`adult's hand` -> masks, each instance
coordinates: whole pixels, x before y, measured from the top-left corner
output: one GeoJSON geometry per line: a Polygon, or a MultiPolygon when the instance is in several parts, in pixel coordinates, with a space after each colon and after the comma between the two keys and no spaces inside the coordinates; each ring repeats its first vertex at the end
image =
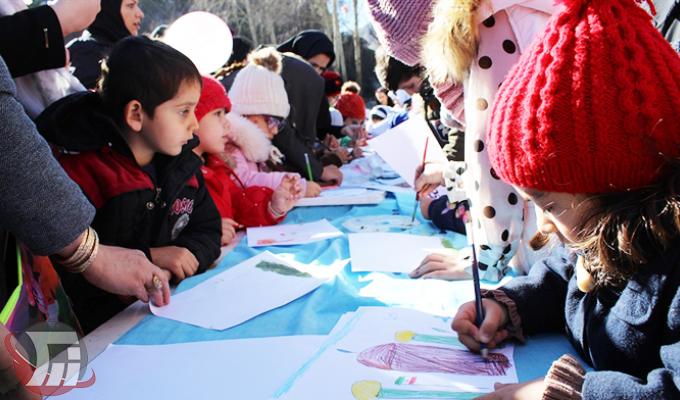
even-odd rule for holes
{"type": "Polygon", "coordinates": [[[133,296],[145,302],[151,301],[157,306],[163,306],[168,304],[170,299],[170,291],[168,282],[171,275],[150,262],[142,251],[136,250],[100,245],[97,256],[88,269],[83,272],[84,278],[94,285],[110,293],[125,296],[133,296]]]}
{"type": "Polygon", "coordinates": [[[101,8],[101,0],[59,0],[51,5],[55,12],[59,20],[62,30],[64,36],[81,31],[88,27],[95,19],[101,8]]]}

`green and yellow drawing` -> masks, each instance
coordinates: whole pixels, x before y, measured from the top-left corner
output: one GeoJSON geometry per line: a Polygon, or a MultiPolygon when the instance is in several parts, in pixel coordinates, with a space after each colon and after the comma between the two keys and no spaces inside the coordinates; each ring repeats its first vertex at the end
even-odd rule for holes
{"type": "Polygon", "coordinates": [[[260,261],[255,267],[263,271],[269,272],[273,272],[281,275],[305,278],[310,278],[313,276],[308,273],[301,271],[283,264],[267,261],[260,261]]]}

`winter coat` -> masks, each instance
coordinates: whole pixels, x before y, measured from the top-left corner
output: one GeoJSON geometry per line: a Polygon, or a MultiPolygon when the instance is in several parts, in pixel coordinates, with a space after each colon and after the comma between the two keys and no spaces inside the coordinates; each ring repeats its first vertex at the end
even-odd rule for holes
{"type": "MultiPolygon", "coordinates": [[[[225,148],[226,152],[235,163],[234,170],[239,179],[246,187],[255,186],[261,186],[276,190],[280,185],[284,177],[288,175],[301,175],[287,172],[266,171],[265,163],[272,158],[272,152],[277,153],[278,151],[259,127],[247,119],[232,112],[227,115],[231,125],[230,141],[225,148]]],[[[306,192],[306,180],[301,178],[302,191],[306,192]]]]}
{"type": "Polygon", "coordinates": [[[206,184],[212,198],[216,205],[221,217],[232,219],[246,227],[253,227],[275,225],[285,217],[275,218],[269,211],[269,204],[272,198],[273,190],[267,187],[255,186],[246,187],[231,168],[219,157],[212,155],[207,155],[205,164],[201,168],[206,184]]]}
{"type": "Polygon", "coordinates": [[[528,276],[515,278],[499,290],[509,298],[504,300],[492,292],[485,295],[495,297],[512,309],[513,302],[520,318],[522,334],[530,334],[547,331],[565,332],[578,353],[596,370],[586,373],[581,393],[584,399],[680,399],[680,275],[680,243],[676,237],[677,244],[642,267],[622,288],[597,288],[587,293],[578,290],[573,264],[565,258],[551,257],[533,266],[528,276]]]}
{"type": "MultiPolygon", "coordinates": [[[[46,139],[61,151],[57,158],[68,174],[79,186],[97,210],[92,226],[98,233],[102,244],[142,250],[150,258],[150,248],[170,246],[186,247],[199,261],[199,272],[204,271],[220,254],[221,222],[216,208],[207,190],[200,170],[201,160],[191,150],[199,143],[196,137],[182,149],[181,155],[173,157],[157,154],[149,165],[143,168],[139,166],[115,123],[102,109],[102,103],[98,93],[84,92],[69,96],[51,105],[38,117],[37,126],[46,139]]],[[[117,297],[92,286],[79,275],[63,274],[62,278],[66,289],[72,297],[77,314],[86,332],[102,323],[126,306],[117,297]]]]}

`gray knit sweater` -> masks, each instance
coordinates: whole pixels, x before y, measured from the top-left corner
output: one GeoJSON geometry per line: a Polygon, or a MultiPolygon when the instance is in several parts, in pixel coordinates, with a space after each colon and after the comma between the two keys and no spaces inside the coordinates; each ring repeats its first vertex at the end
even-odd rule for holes
{"type": "Polygon", "coordinates": [[[50,255],[63,248],[77,238],[89,225],[94,217],[95,211],[80,189],[67,175],[52,155],[49,147],[25,112],[15,97],[15,87],[4,61],[0,57],[0,228],[11,232],[38,255],[50,255]]]}

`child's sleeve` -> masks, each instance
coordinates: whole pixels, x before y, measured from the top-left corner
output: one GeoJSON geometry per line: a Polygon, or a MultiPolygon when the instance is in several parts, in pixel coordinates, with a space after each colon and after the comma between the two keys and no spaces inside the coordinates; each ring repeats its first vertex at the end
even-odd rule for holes
{"type": "Polygon", "coordinates": [[[526,334],[549,331],[563,332],[565,323],[565,302],[569,283],[576,285],[575,281],[570,283],[570,279],[573,274],[573,265],[565,257],[552,256],[537,263],[532,268],[529,275],[515,278],[498,290],[484,291],[484,297],[492,298],[507,307],[510,318],[510,331],[520,339],[526,334]]]}
{"type": "Polygon", "coordinates": [[[244,190],[232,194],[232,201],[234,210],[235,220],[246,227],[254,227],[275,225],[283,219],[285,215],[279,218],[275,218],[269,211],[269,204],[271,200],[273,192],[271,189],[264,187],[249,187],[244,190]]]}
{"type": "Polygon", "coordinates": [[[220,253],[221,232],[221,219],[218,211],[207,189],[202,175],[200,172],[195,175],[199,182],[195,200],[193,213],[188,225],[174,242],[173,245],[187,248],[196,257],[199,262],[199,273],[204,271],[216,260],[220,253]]]}
{"type": "MultiPolygon", "coordinates": [[[[230,153],[236,164],[234,171],[239,178],[246,187],[255,186],[266,187],[275,190],[279,187],[283,179],[287,175],[300,175],[296,173],[286,172],[261,172],[255,164],[247,160],[242,152],[238,151],[234,151],[233,153],[230,153]]],[[[305,183],[303,189],[307,188],[305,183]]]]}

